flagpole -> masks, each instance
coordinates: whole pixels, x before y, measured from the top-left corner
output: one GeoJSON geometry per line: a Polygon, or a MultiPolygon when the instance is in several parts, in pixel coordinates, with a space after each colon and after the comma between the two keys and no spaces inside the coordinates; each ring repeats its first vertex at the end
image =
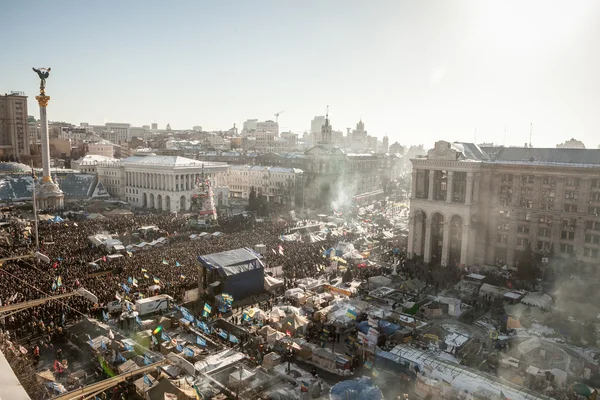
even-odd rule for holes
{"type": "Polygon", "coordinates": [[[31,161],[32,174],[33,182],[33,201],[34,221],[35,237],[36,247],[36,251],[39,251],[39,246],[38,225],[37,209],[36,192],[36,179],[33,167],[33,162],[31,161]]]}

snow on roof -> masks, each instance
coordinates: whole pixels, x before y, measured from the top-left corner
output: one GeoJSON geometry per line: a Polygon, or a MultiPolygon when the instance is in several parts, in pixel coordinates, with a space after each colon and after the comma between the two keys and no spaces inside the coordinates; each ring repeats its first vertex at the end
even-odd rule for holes
{"type": "Polygon", "coordinates": [[[450,383],[455,389],[462,391],[467,391],[471,394],[479,390],[483,389],[499,395],[502,392],[506,397],[512,400],[552,400],[547,396],[519,386],[510,382],[502,381],[492,375],[470,368],[462,366],[436,356],[430,352],[402,345],[398,345],[390,352],[420,367],[420,371],[429,370],[426,377],[436,379],[450,383]]]}
{"type": "Polygon", "coordinates": [[[229,366],[245,358],[245,354],[232,350],[228,350],[211,355],[202,360],[195,363],[194,367],[197,371],[206,373],[229,366]]]}
{"type": "Polygon", "coordinates": [[[132,156],[122,160],[122,163],[126,164],[145,165],[158,165],[176,167],[193,167],[225,165],[225,163],[219,162],[210,162],[194,160],[189,158],[178,156],[167,156],[149,155],[147,156],[132,156]]]}
{"type": "Polygon", "coordinates": [[[472,274],[467,275],[467,279],[468,278],[474,279],[481,280],[485,279],[485,276],[483,275],[478,274],[474,273],[470,273],[472,274]]]}

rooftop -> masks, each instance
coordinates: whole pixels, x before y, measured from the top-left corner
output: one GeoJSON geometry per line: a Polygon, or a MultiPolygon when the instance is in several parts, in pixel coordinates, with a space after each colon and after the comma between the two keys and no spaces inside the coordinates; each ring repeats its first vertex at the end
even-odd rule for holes
{"type": "Polygon", "coordinates": [[[585,165],[596,166],[600,165],[600,149],[553,148],[501,147],[492,157],[491,161],[495,163],[526,163],[537,164],[560,165],[585,165]]]}
{"type": "Polygon", "coordinates": [[[212,166],[226,165],[225,163],[200,161],[180,156],[169,156],[149,155],[147,156],[134,156],[126,158],[121,161],[124,164],[147,165],[157,165],[173,167],[193,167],[212,166]]]}
{"type": "Polygon", "coordinates": [[[31,172],[31,167],[28,166],[24,164],[15,162],[0,162],[0,174],[11,173],[27,173],[31,172]]]}

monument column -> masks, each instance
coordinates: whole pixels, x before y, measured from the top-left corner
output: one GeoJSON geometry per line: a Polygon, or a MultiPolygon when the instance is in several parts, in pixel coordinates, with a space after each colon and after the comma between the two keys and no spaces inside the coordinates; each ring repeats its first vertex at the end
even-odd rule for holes
{"type": "Polygon", "coordinates": [[[40,94],[36,97],[40,110],[41,138],[42,163],[43,167],[43,177],[38,189],[36,189],[38,195],[37,198],[41,208],[49,208],[60,209],[64,208],[64,195],[58,184],[53,182],[50,171],[49,137],[48,130],[47,107],[51,96],[46,96],[45,89],[46,80],[49,76],[50,68],[43,68],[37,69],[33,68],[40,78],[40,94]]]}

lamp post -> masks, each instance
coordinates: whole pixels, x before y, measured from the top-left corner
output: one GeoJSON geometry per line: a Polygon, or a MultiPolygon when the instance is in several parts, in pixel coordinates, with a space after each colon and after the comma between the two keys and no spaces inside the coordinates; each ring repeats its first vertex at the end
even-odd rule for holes
{"type": "Polygon", "coordinates": [[[548,262],[549,262],[549,258],[546,256],[545,256],[541,259],[543,267],[542,284],[542,293],[544,293],[544,288],[545,274],[548,262]]]}

